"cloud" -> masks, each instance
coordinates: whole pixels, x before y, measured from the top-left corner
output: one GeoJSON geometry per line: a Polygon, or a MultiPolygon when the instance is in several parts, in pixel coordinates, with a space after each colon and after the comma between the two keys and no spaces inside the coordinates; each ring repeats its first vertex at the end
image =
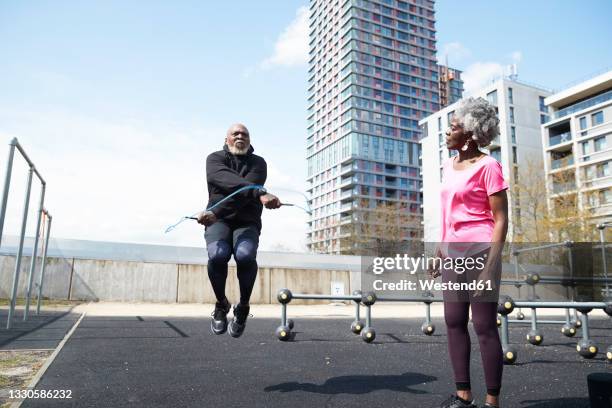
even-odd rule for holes
{"type": "Polygon", "coordinates": [[[522,52],[520,51],[515,51],[510,54],[510,57],[514,63],[518,63],[522,61],[522,52]]]}
{"type": "Polygon", "coordinates": [[[474,93],[490,83],[492,81],[504,75],[505,70],[502,64],[495,62],[477,62],[468,66],[463,73],[462,76],[464,83],[465,94],[468,95],[474,93]]]}
{"type": "Polygon", "coordinates": [[[288,25],[280,35],[275,43],[273,55],[267,58],[260,63],[260,68],[266,70],[278,66],[289,67],[302,65],[307,63],[309,50],[308,45],[308,7],[302,6],[297,10],[295,19],[288,25]]]}
{"type": "Polygon", "coordinates": [[[468,58],[472,55],[470,50],[462,44],[458,42],[452,42],[443,45],[441,49],[438,53],[438,63],[442,65],[446,65],[446,57],[448,57],[448,61],[452,68],[456,66],[454,65],[468,58]]]}
{"type": "Polygon", "coordinates": [[[511,73],[509,68],[511,64],[519,64],[522,60],[522,52],[517,50],[507,55],[510,60],[509,63],[504,64],[499,62],[495,62],[491,61],[487,62],[476,62],[469,65],[462,74],[462,78],[464,81],[464,87],[466,96],[478,91],[493,81],[510,74],[511,73]]]}

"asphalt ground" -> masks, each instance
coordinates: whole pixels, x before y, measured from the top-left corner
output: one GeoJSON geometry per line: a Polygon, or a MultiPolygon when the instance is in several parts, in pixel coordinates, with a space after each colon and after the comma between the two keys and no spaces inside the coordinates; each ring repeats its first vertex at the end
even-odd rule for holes
{"type": "MultiPolygon", "coordinates": [[[[378,335],[374,343],[367,344],[349,331],[350,319],[296,319],[295,338],[289,342],[279,342],[274,335],[279,319],[251,319],[243,336],[238,339],[210,334],[208,318],[162,318],[86,316],[37,385],[38,390],[72,390],[70,400],[27,399],[22,407],[119,407],[128,406],[163,407],[435,407],[454,390],[443,320],[433,319],[437,327],[434,337],[424,336],[420,330],[422,319],[377,319],[372,323],[378,335]]],[[[576,352],[575,347],[578,337],[569,339],[561,335],[559,326],[543,325],[544,343],[540,346],[524,344],[528,326],[511,325],[510,340],[518,349],[517,365],[505,366],[502,393],[502,406],[538,408],[588,407],[587,373],[612,371],[604,357],[605,350],[612,342],[611,320],[604,318],[591,320],[591,337],[601,349],[596,359],[584,360],[576,352]]],[[[485,390],[477,340],[472,343],[472,385],[477,401],[482,404],[485,390]]]]}
{"type": "Polygon", "coordinates": [[[46,349],[55,349],[60,342],[78,319],[79,315],[74,313],[70,313],[70,309],[53,311],[47,310],[41,310],[40,314],[36,316],[36,305],[31,309],[27,321],[23,321],[23,308],[16,309],[15,313],[13,316],[11,329],[6,329],[8,312],[8,308],[4,308],[0,309],[0,350],[46,349]]]}

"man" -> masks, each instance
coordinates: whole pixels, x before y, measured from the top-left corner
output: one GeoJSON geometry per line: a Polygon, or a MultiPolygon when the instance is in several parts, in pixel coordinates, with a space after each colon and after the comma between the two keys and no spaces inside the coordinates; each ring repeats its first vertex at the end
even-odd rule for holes
{"type": "MultiPolygon", "coordinates": [[[[206,226],[205,234],[208,256],[208,275],[217,300],[211,323],[211,330],[218,335],[225,333],[228,328],[227,316],[231,305],[225,295],[225,288],[228,271],[228,261],[233,253],[237,266],[237,273],[240,289],[240,302],[233,307],[233,318],[229,325],[229,332],[232,337],[240,337],[244,331],[250,309],[249,302],[257,273],[256,255],[261,227],[261,217],[263,206],[269,209],[277,209],[282,205],[277,197],[268,193],[261,187],[246,189],[222,202],[213,208],[198,215],[198,223],[206,226]]],[[[245,186],[263,186],[267,176],[267,165],[263,158],[254,154],[247,128],[241,124],[234,124],[228,129],[223,149],[208,155],[206,162],[207,182],[209,197],[208,208],[245,186]]]]}

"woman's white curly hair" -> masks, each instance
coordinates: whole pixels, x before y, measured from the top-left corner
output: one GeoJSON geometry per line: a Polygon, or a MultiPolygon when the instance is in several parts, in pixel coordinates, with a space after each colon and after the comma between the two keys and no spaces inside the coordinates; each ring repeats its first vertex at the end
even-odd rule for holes
{"type": "Polygon", "coordinates": [[[457,121],[462,124],[464,132],[470,132],[473,140],[477,143],[479,147],[487,147],[493,139],[499,134],[499,119],[496,114],[495,107],[482,97],[475,98],[469,97],[463,99],[459,102],[454,114],[457,121]]]}

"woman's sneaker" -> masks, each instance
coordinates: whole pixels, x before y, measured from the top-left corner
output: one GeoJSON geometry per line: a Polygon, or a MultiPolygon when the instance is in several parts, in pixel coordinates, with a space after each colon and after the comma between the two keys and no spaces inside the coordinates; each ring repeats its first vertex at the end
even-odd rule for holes
{"type": "Polygon", "coordinates": [[[452,395],[446,400],[441,403],[440,408],[479,408],[472,402],[474,401],[467,401],[460,398],[456,395],[452,395]]]}
{"type": "Polygon", "coordinates": [[[211,330],[215,335],[220,335],[226,332],[228,325],[227,315],[230,311],[231,305],[227,299],[222,303],[216,302],[214,310],[212,314],[211,326],[211,330]]]}
{"type": "Polygon", "coordinates": [[[233,318],[229,325],[229,333],[232,337],[236,338],[240,337],[243,333],[246,325],[246,321],[249,316],[250,306],[246,305],[236,304],[233,309],[233,318]]]}

